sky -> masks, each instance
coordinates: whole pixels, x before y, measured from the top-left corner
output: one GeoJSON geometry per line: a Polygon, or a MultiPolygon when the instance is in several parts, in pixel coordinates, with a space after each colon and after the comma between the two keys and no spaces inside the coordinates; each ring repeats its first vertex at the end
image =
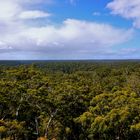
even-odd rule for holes
{"type": "Polygon", "coordinates": [[[0,0],[0,60],[65,60],[72,59],[70,60],[83,59],[140,59],[140,0],[0,0]]]}

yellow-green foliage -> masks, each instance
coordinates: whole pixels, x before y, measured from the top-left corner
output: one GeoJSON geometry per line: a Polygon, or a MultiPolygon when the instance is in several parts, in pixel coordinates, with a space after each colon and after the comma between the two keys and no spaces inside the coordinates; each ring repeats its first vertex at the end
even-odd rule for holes
{"type": "Polygon", "coordinates": [[[15,65],[11,66],[7,65],[5,66],[1,65],[0,68],[0,135],[1,139],[19,139],[17,140],[26,139],[33,140],[38,138],[38,140],[54,139],[59,140],[113,140],[117,139],[124,140],[140,140],[140,62],[110,62],[104,63],[88,61],[84,62],[75,61],[77,62],[54,62],[40,63],[28,65],[15,65]]]}

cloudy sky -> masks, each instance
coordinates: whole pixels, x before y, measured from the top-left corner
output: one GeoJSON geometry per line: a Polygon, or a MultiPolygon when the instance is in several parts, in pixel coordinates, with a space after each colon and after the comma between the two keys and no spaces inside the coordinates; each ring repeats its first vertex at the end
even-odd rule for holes
{"type": "Polygon", "coordinates": [[[0,0],[0,60],[18,60],[22,59],[27,60],[31,59],[36,60],[40,59],[44,60],[57,59],[140,59],[140,0],[0,0]]]}

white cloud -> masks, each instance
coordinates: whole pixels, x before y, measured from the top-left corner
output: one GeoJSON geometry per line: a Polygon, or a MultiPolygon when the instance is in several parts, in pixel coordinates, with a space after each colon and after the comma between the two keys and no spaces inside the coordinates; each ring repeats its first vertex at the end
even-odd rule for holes
{"type": "Polygon", "coordinates": [[[26,39],[24,38],[31,40],[35,43],[35,45],[45,46],[53,44],[57,42],[57,44],[64,44],[64,46],[68,45],[69,43],[73,45],[70,46],[82,45],[84,47],[83,45],[89,44],[94,47],[95,43],[96,44],[99,46],[109,47],[115,45],[122,43],[130,39],[132,35],[133,30],[128,30],[118,29],[109,25],[105,24],[101,24],[93,22],[89,22],[71,19],[66,19],[60,27],[56,27],[52,25],[50,25],[42,27],[37,27],[31,28],[33,27],[23,28],[25,29],[20,31],[12,37],[16,37],[13,39],[16,39],[20,37],[26,39]],[[123,36],[120,35],[124,34],[123,35],[123,36]]]}
{"type": "Polygon", "coordinates": [[[113,46],[128,41],[132,36],[133,32],[134,31],[130,30],[119,29],[106,24],[101,24],[94,22],[89,22],[78,20],[72,19],[68,19],[63,22],[61,26],[57,27],[51,25],[40,27],[25,27],[21,28],[18,32],[12,35],[8,34],[4,36],[0,36],[1,39],[8,45],[12,46],[12,51],[14,52],[18,51],[25,52],[37,52],[46,55],[51,58],[52,57],[58,58],[67,57],[65,58],[72,57],[84,57],[88,54],[90,54],[95,55],[98,51],[99,55],[104,51],[110,50],[113,46]]]}
{"type": "Polygon", "coordinates": [[[16,18],[17,13],[21,11],[21,9],[20,5],[19,5],[16,3],[15,3],[11,0],[12,1],[8,0],[10,1],[6,0],[4,1],[0,1],[0,22],[8,21],[9,20],[13,20],[14,18],[15,16],[16,18]]]}
{"type": "Polygon", "coordinates": [[[19,18],[22,19],[34,19],[41,18],[45,18],[50,16],[50,14],[42,11],[36,10],[31,10],[33,11],[29,10],[31,11],[24,11],[20,13],[19,18]]]}
{"type": "MultiPolygon", "coordinates": [[[[43,2],[44,4],[44,1],[42,0],[34,0],[36,1],[28,0],[3,0],[5,1],[0,0],[0,22],[9,22],[13,21],[17,22],[19,19],[17,18],[20,18],[20,20],[25,19],[29,19],[44,18],[49,17],[51,14],[48,13],[43,11],[34,9],[33,8],[31,9],[33,10],[29,10],[25,7],[31,8],[29,6],[30,4],[31,6],[32,7],[32,4],[37,4],[43,2]],[[26,5],[27,3],[28,5],[27,7],[26,5]]],[[[46,0],[45,2],[50,2],[50,0],[46,0]]]]}
{"type": "Polygon", "coordinates": [[[112,14],[119,15],[127,19],[132,19],[133,21],[133,25],[136,27],[140,28],[140,11],[139,13],[140,9],[140,0],[113,0],[112,2],[108,3],[107,7],[112,10],[112,14]]]}
{"type": "MultiPolygon", "coordinates": [[[[29,22],[25,22],[25,19],[31,20],[33,19],[35,20],[41,17],[46,17],[50,15],[44,12],[37,9],[31,8],[33,10],[30,10],[29,1],[31,5],[35,3],[31,1],[24,0],[26,1],[20,0],[4,0],[4,3],[2,0],[0,7],[0,59],[38,59],[57,58],[61,59],[82,58],[90,57],[106,55],[112,50],[114,46],[124,43],[132,38],[133,34],[133,30],[122,29],[116,28],[110,25],[93,22],[89,22],[81,20],[71,19],[67,19],[62,22],[59,26],[55,26],[55,24],[48,24],[41,26],[36,27],[36,26],[33,27],[27,24],[29,22]],[[24,6],[28,3],[28,7],[24,6]]],[[[42,0],[36,0],[36,3],[45,2],[42,0]]]]}

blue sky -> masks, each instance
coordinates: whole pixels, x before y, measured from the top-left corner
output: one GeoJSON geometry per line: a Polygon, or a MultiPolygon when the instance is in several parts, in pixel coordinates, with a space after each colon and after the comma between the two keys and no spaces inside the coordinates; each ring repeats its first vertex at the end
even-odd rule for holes
{"type": "Polygon", "coordinates": [[[45,60],[56,59],[140,59],[140,12],[140,0],[95,0],[33,0],[1,0],[0,9],[0,59],[17,60],[23,59],[25,60],[32,59],[36,60],[41,59],[45,60]]]}

